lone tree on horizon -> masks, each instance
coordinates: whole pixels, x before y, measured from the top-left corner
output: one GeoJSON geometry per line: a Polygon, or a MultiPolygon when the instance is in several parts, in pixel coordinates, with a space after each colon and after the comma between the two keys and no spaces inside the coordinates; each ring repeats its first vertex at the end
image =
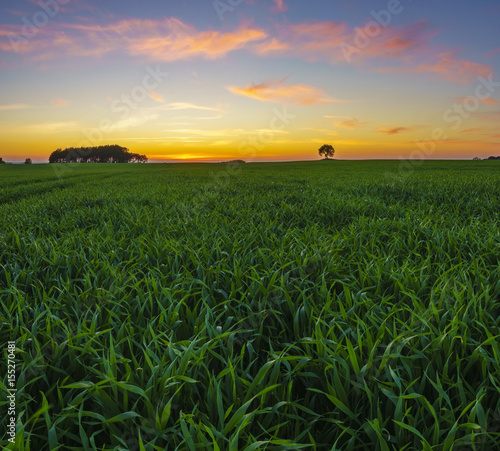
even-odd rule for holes
{"type": "Polygon", "coordinates": [[[318,152],[320,156],[325,156],[325,159],[328,159],[334,156],[335,151],[333,147],[334,146],[332,146],[328,144],[324,144],[319,148],[318,152]]]}
{"type": "Polygon", "coordinates": [[[31,158],[26,158],[24,164],[32,164],[32,162],[31,158]]]}

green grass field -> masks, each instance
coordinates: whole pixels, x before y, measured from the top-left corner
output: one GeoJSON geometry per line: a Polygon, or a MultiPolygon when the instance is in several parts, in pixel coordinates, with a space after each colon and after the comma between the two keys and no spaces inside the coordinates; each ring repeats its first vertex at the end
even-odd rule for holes
{"type": "MultiPolygon", "coordinates": [[[[7,340],[16,341],[17,433],[15,446],[2,431],[0,443],[5,449],[32,450],[392,450],[500,450],[500,161],[427,161],[400,175],[396,161],[242,164],[239,173],[228,175],[225,164],[79,165],[57,176],[52,165],[0,166],[0,262],[2,370],[2,393],[7,392],[7,340]]],[[[1,397],[0,420],[7,424],[7,402],[1,397]]]]}

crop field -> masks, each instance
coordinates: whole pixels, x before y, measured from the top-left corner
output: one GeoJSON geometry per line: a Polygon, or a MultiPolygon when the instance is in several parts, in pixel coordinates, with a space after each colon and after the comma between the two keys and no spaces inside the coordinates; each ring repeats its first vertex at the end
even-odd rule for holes
{"type": "MultiPolygon", "coordinates": [[[[54,165],[3,165],[0,169],[0,335],[2,346],[1,393],[7,393],[7,341],[16,341],[16,449],[0,426],[0,443],[4,449],[42,450],[381,450],[500,450],[500,161],[425,161],[401,172],[397,161],[320,161],[316,162],[243,164],[229,171],[225,164],[100,164],[54,165]]],[[[7,399],[1,396],[0,420],[7,425],[7,399]]]]}

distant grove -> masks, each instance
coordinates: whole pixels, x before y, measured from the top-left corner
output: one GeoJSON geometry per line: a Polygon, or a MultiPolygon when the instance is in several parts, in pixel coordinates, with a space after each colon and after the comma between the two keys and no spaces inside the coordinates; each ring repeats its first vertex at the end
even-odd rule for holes
{"type": "Polygon", "coordinates": [[[49,157],[49,163],[68,163],[72,162],[81,163],[144,163],[149,160],[146,156],[135,153],[131,153],[127,148],[117,145],[104,145],[106,146],[90,147],[84,147],[76,148],[72,147],[64,149],[58,149],[51,153],[49,157]]]}

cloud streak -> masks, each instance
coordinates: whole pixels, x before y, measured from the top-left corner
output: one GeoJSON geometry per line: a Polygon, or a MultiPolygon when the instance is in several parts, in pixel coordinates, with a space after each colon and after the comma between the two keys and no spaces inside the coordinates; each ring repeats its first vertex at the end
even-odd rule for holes
{"type": "Polygon", "coordinates": [[[359,32],[357,27],[350,27],[345,22],[325,21],[316,21],[282,25],[277,27],[277,36],[273,36],[275,46],[266,46],[266,41],[256,48],[263,54],[271,54],[288,53],[282,51],[287,49],[294,54],[298,54],[307,59],[325,61],[335,64],[346,63],[346,49],[353,47],[359,62],[377,58],[396,59],[407,56],[426,47],[431,37],[437,33],[430,30],[427,22],[419,22],[401,27],[383,27],[377,36],[372,37],[369,43],[361,48],[355,48],[359,32]]]}
{"type": "Polygon", "coordinates": [[[400,127],[376,127],[376,129],[379,133],[389,135],[394,135],[399,133],[409,131],[413,129],[409,127],[398,126],[400,127]]]}
{"type": "Polygon", "coordinates": [[[164,99],[162,95],[153,91],[149,91],[148,94],[149,97],[157,102],[162,103],[164,103],[164,99]]]}
{"type": "Polygon", "coordinates": [[[234,94],[250,97],[259,101],[289,103],[299,105],[309,105],[332,102],[346,103],[347,101],[333,99],[328,97],[324,92],[319,89],[312,86],[302,84],[284,85],[285,79],[277,81],[268,81],[258,84],[252,84],[247,87],[238,87],[232,86],[227,88],[234,94]]]}
{"type": "Polygon", "coordinates": [[[69,105],[69,101],[63,98],[56,98],[51,101],[51,103],[52,105],[58,107],[63,107],[69,105]]]}
{"type": "Polygon", "coordinates": [[[467,97],[458,97],[458,101],[464,102],[470,100],[474,102],[477,100],[486,105],[493,106],[500,104],[500,101],[495,99],[489,98],[468,97],[467,97]]]}
{"type": "Polygon", "coordinates": [[[492,72],[492,68],[490,66],[484,65],[458,58],[451,52],[446,52],[438,55],[438,61],[430,64],[422,64],[417,67],[415,72],[433,72],[439,75],[446,80],[460,84],[465,84],[474,81],[480,76],[486,77],[492,72]]]}
{"type": "Polygon", "coordinates": [[[186,102],[175,102],[173,103],[168,104],[164,107],[160,109],[169,110],[200,110],[205,111],[224,112],[221,108],[210,107],[199,105],[194,104],[186,102]]]}
{"type": "Polygon", "coordinates": [[[345,120],[337,121],[333,124],[337,127],[338,127],[350,130],[354,130],[361,127],[366,124],[364,123],[366,122],[360,122],[358,119],[354,118],[350,118],[345,120]]]}
{"type": "Polygon", "coordinates": [[[328,115],[323,115],[327,119],[337,119],[333,124],[334,126],[350,130],[354,130],[365,125],[367,122],[360,122],[357,118],[348,116],[328,115]]]}
{"type": "Polygon", "coordinates": [[[288,5],[283,1],[285,0],[273,0],[274,5],[271,7],[270,11],[273,13],[281,13],[285,12],[288,8],[288,5]]]}
{"type": "Polygon", "coordinates": [[[21,110],[33,108],[33,106],[26,104],[10,104],[6,105],[0,105],[0,111],[8,111],[21,110]]]}
{"type": "MultiPolygon", "coordinates": [[[[173,61],[191,58],[215,59],[223,57],[229,53],[268,36],[266,32],[260,29],[243,25],[233,31],[227,32],[212,30],[201,30],[176,18],[165,18],[161,20],[129,19],[103,24],[95,25],[64,23],[53,23],[39,30],[36,40],[28,40],[17,47],[20,54],[35,54],[37,60],[47,60],[61,56],[101,57],[112,52],[124,52],[133,56],[145,57],[158,61],[173,61]]],[[[16,52],[16,48],[8,41],[11,35],[22,36],[22,27],[14,25],[0,25],[0,50],[7,52],[16,52]]]]}

